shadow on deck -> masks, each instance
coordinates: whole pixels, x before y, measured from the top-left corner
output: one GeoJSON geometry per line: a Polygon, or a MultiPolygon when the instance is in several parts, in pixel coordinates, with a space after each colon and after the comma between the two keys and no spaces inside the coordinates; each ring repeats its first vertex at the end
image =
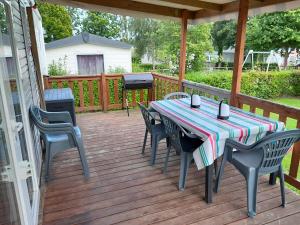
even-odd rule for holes
{"type": "Polygon", "coordinates": [[[76,151],[70,150],[61,154],[54,159],[51,171],[52,179],[47,186],[45,194],[43,220],[43,225],[50,224],[97,224],[101,225],[108,224],[177,224],[182,225],[191,224],[296,224],[300,219],[300,197],[286,189],[287,207],[281,208],[280,190],[278,185],[269,186],[267,177],[261,177],[258,190],[257,215],[253,220],[247,217],[245,182],[242,176],[231,166],[227,166],[219,195],[214,193],[212,204],[206,204],[202,199],[204,195],[204,188],[205,171],[197,171],[193,164],[190,169],[185,191],[179,193],[177,186],[179,171],[179,157],[173,154],[169,164],[169,171],[167,175],[162,174],[163,161],[165,156],[166,148],[166,142],[160,143],[157,158],[157,164],[153,167],[149,166],[150,152],[148,144],[144,156],[141,155],[141,151],[145,127],[139,111],[131,111],[129,119],[125,111],[116,111],[107,113],[89,113],[76,115],[82,131],[91,174],[90,180],[85,180],[82,173],[79,157],[76,151]]]}

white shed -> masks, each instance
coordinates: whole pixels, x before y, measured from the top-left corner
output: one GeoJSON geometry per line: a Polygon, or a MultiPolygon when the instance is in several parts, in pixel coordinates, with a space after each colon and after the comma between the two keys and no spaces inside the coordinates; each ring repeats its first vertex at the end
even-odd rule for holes
{"type": "Polygon", "coordinates": [[[102,37],[84,32],[78,35],[58,40],[45,44],[47,65],[48,66],[54,63],[60,63],[64,65],[68,74],[77,74],[82,75],[106,73],[121,68],[127,72],[132,72],[132,67],[131,54],[132,45],[123,42],[102,37]]]}

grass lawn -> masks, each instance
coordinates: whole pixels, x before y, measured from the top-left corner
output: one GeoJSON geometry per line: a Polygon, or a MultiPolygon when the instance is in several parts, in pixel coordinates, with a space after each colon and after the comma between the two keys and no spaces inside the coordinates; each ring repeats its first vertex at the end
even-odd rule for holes
{"type": "MultiPolygon", "coordinates": [[[[285,97],[287,98],[281,98],[273,99],[272,101],[282,104],[298,108],[300,108],[300,97],[298,98],[289,97],[291,98],[285,97]]],[[[287,174],[288,173],[290,166],[291,158],[292,154],[290,153],[288,153],[283,160],[282,164],[283,166],[284,172],[285,170],[287,174]]],[[[286,126],[289,130],[290,129],[296,128],[296,120],[289,118],[287,120],[286,126]]],[[[286,183],[286,186],[290,189],[300,194],[300,190],[297,189],[286,183]]],[[[278,115],[276,114],[271,114],[271,118],[278,120],[278,115]]],[[[264,112],[260,109],[259,109],[255,112],[258,114],[262,115],[263,113],[264,112]]],[[[300,180],[300,169],[299,167],[298,174],[298,180],[300,180]]],[[[249,106],[244,106],[244,109],[248,111],[249,111],[249,106]]]]}

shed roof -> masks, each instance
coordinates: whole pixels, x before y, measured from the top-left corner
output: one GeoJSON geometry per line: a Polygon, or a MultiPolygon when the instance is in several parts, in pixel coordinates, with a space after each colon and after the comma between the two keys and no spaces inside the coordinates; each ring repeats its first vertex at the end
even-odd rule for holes
{"type": "MultiPolygon", "coordinates": [[[[179,20],[182,16],[184,10],[188,10],[188,19],[190,24],[202,22],[207,22],[237,18],[237,14],[239,7],[239,0],[43,0],[45,1],[60,4],[97,11],[104,11],[123,15],[143,17],[151,17],[160,19],[167,18],[175,19],[179,20]]],[[[288,10],[300,7],[300,0],[249,0],[249,16],[270,12],[288,10]]]]}
{"type": "Polygon", "coordinates": [[[58,40],[45,44],[45,48],[48,49],[52,49],[64,47],[77,45],[82,44],[89,44],[105,46],[124,49],[131,49],[132,45],[120,41],[109,39],[108,38],[95,35],[85,32],[82,33],[78,35],[58,40]]]}

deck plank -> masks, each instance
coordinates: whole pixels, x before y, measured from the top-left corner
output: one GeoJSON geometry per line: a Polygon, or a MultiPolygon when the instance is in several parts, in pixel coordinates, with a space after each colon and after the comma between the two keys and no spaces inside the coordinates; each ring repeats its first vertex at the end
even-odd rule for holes
{"type": "Polygon", "coordinates": [[[183,224],[262,224],[267,223],[276,224],[280,221],[285,224],[299,217],[300,207],[300,197],[290,191],[287,191],[287,207],[283,210],[280,206],[280,193],[278,185],[269,186],[267,177],[260,178],[259,182],[257,209],[257,216],[252,220],[247,218],[245,182],[243,177],[230,165],[226,166],[220,192],[213,195],[213,204],[206,204],[202,199],[204,195],[205,174],[203,170],[198,172],[193,164],[189,171],[186,189],[182,192],[178,191],[177,186],[179,171],[179,157],[172,153],[170,160],[168,174],[162,174],[163,161],[166,153],[166,144],[163,140],[159,145],[156,165],[152,167],[149,163],[150,157],[150,146],[147,144],[145,155],[141,154],[145,126],[139,111],[131,111],[129,119],[124,111],[115,111],[107,113],[94,113],[78,114],[77,119],[83,134],[87,157],[91,173],[91,177],[87,181],[83,176],[78,154],[73,148],[57,156],[53,161],[51,171],[52,180],[48,183],[45,194],[43,218],[43,224],[67,225],[72,224],[183,224]]]}

